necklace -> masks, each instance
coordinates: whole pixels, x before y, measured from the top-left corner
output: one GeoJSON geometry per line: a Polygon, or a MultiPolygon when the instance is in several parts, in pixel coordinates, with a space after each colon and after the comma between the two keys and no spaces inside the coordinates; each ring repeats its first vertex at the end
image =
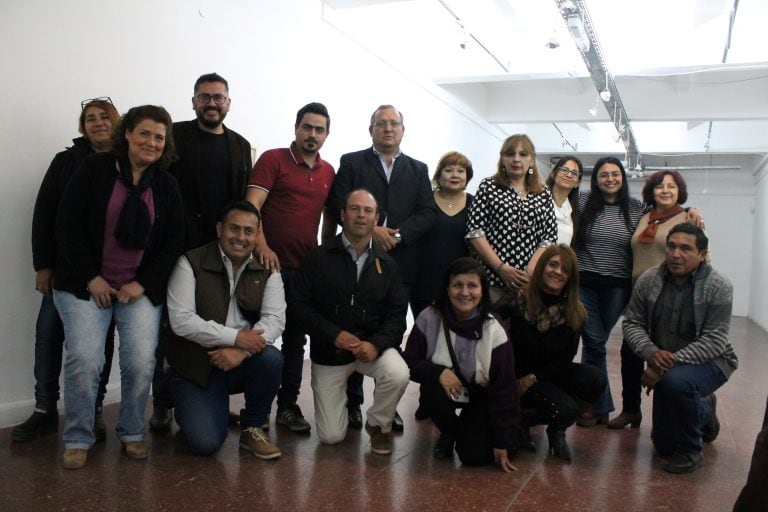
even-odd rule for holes
{"type": "Polygon", "coordinates": [[[453,209],[454,205],[455,205],[463,198],[463,194],[460,194],[458,197],[454,196],[450,198],[445,196],[444,194],[439,191],[437,193],[437,197],[439,197],[442,202],[447,203],[447,209],[453,209]]]}

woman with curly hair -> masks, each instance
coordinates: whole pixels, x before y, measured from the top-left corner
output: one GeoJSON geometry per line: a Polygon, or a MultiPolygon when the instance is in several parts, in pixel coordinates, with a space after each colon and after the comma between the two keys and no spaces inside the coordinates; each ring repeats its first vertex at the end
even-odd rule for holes
{"type": "Polygon", "coordinates": [[[94,441],[92,428],[99,375],[104,364],[104,346],[107,330],[113,317],[120,337],[119,350],[122,396],[116,433],[128,458],[146,459],[148,450],[144,440],[144,411],[152,376],[162,307],[168,277],[184,245],[183,208],[176,180],[165,170],[173,157],[172,120],[163,107],[147,105],[130,109],[115,128],[110,152],[98,153],[87,158],[72,178],[61,200],[56,225],[58,248],[54,277],[54,301],[64,324],[66,353],[64,382],[65,421],[63,465],[67,469],[79,469],[85,465],[88,450],[94,441]]]}

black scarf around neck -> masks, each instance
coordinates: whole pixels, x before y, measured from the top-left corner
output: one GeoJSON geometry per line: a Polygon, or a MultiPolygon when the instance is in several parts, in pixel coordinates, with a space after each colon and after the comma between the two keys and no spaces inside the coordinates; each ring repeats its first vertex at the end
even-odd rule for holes
{"type": "Polygon", "coordinates": [[[119,178],[128,190],[129,194],[125,201],[119,216],[114,235],[119,245],[126,249],[145,249],[148,241],[151,227],[151,221],[148,208],[141,196],[151,185],[155,170],[153,165],[149,166],[143,173],[138,185],[133,185],[132,167],[129,158],[118,158],[119,178]]]}
{"type": "Polygon", "coordinates": [[[456,334],[464,338],[476,340],[482,338],[483,329],[484,323],[487,318],[478,311],[468,318],[464,320],[458,320],[455,315],[453,308],[449,303],[442,308],[441,315],[445,320],[447,327],[456,334]]]}

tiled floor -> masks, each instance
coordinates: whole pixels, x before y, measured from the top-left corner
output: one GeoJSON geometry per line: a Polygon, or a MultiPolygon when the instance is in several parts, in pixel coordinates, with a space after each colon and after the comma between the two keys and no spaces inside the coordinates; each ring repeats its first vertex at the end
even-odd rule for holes
{"type": "MultiPolygon", "coordinates": [[[[464,468],[456,461],[434,461],[431,454],[436,432],[430,422],[414,422],[418,388],[411,384],[399,409],[406,421],[405,432],[396,436],[391,457],[370,454],[367,434],[351,430],[343,444],[331,447],[320,445],[315,435],[299,436],[273,424],[271,433],[283,452],[281,460],[263,462],[238,448],[238,430],[234,427],[223,449],[215,457],[203,458],[188,455],[172,434],[147,435],[153,446],[148,461],[132,461],[119,454],[119,443],[114,436],[90,450],[87,467],[78,471],[63,470],[60,461],[62,447],[56,435],[31,444],[12,444],[9,437],[10,429],[0,430],[0,512],[64,510],[191,511],[203,510],[292,511],[625,511],[729,511],[745,479],[754,441],[762,419],[768,384],[768,333],[744,318],[733,318],[732,338],[742,366],[718,393],[718,411],[722,426],[720,437],[705,449],[705,465],[692,475],[671,475],[662,471],[663,460],[653,454],[650,438],[650,400],[643,401],[646,418],[639,429],[613,431],[602,428],[570,428],[567,435],[575,459],[569,464],[547,456],[546,438],[542,426],[533,430],[538,452],[520,454],[513,460],[519,471],[507,475],[494,468],[464,468]]],[[[615,399],[619,397],[618,338],[614,335],[609,348],[610,375],[615,399]]],[[[307,371],[301,406],[310,417],[312,410],[307,371]]],[[[107,424],[115,425],[117,404],[106,409],[107,424]]]]}

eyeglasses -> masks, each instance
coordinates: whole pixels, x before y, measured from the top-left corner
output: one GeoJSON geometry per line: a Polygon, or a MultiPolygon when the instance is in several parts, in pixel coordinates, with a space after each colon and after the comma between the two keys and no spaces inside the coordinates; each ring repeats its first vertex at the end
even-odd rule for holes
{"type": "Polygon", "coordinates": [[[92,103],[97,102],[105,102],[111,104],[112,104],[112,101],[110,97],[106,96],[104,97],[100,97],[82,100],[81,103],[81,110],[83,110],[92,103]]]}
{"type": "Polygon", "coordinates": [[[570,169],[566,167],[561,167],[555,170],[562,174],[577,178],[581,178],[581,172],[578,170],[574,169],[570,169]]]}
{"type": "Polygon", "coordinates": [[[216,105],[221,105],[225,103],[229,98],[222,94],[216,94],[212,95],[204,93],[199,93],[195,97],[198,101],[203,104],[208,104],[212,98],[216,105]]]}
{"type": "Polygon", "coordinates": [[[398,121],[393,121],[379,120],[372,124],[377,128],[384,128],[390,125],[393,129],[402,126],[402,122],[398,121]]]}

